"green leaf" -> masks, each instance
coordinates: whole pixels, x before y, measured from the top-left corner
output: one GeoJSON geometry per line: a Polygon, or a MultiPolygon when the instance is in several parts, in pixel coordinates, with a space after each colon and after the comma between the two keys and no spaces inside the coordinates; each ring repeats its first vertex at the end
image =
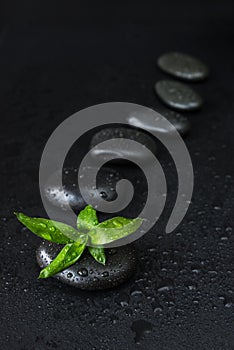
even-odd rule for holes
{"type": "Polygon", "coordinates": [[[98,220],[96,212],[95,208],[94,210],[90,205],[87,205],[79,214],[77,220],[77,224],[78,230],[83,231],[88,231],[98,224],[98,220]]]}
{"type": "Polygon", "coordinates": [[[116,217],[109,220],[103,222],[99,224],[89,232],[89,235],[91,239],[92,244],[98,245],[102,244],[106,244],[127,236],[136,231],[141,225],[143,220],[139,218],[131,219],[129,219],[121,217],[116,217]]]}
{"type": "Polygon", "coordinates": [[[71,243],[78,240],[80,236],[79,232],[77,230],[70,226],[60,222],[54,221],[48,219],[38,218],[32,218],[27,216],[22,213],[15,213],[18,220],[24,225],[32,232],[38,236],[44,239],[55,243],[64,244],[71,243]]]}
{"type": "Polygon", "coordinates": [[[89,246],[88,248],[90,253],[97,262],[102,264],[105,265],[106,259],[105,253],[104,252],[104,248],[98,248],[89,246]]]}
{"type": "Polygon", "coordinates": [[[60,252],[54,260],[45,268],[40,272],[39,278],[47,278],[52,276],[64,270],[75,263],[80,257],[85,249],[86,243],[76,242],[72,244],[67,244],[60,252]]]}

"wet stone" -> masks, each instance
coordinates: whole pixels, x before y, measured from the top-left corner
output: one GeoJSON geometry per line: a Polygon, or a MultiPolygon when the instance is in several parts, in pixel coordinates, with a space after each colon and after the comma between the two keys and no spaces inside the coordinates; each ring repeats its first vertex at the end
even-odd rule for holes
{"type": "Polygon", "coordinates": [[[167,73],[179,78],[191,81],[199,81],[204,79],[209,75],[209,70],[207,66],[202,62],[198,59],[190,55],[182,53],[175,52],[171,52],[163,55],[159,57],[157,63],[160,69],[167,73]]]}
{"type": "Polygon", "coordinates": [[[203,103],[202,98],[191,88],[185,84],[179,82],[167,80],[163,80],[155,83],[155,90],[159,98],[166,104],[170,107],[178,110],[187,111],[199,109],[203,103]]]}
{"type": "MultiPolygon", "coordinates": [[[[69,167],[71,168],[63,168],[63,186],[59,187],[56,183],[57,183],[56,176],[50,178],[46,184],[44,191],[44,195],[47,200],[57,208],[66,210],[69,206],[77,213],[87,205],[80,193],[78,185],[78,169],[69,167]]],[[[102,167],[98,173],[97,182],[97,187],[99,195],[104,199],[108,201],[114,200],[117,196],[116,189],[116,183],[123,177],[118,171],[113,168],[106,167],[102,167]]],[[[97,192],[93,191],[94,195],[97,192]]]]}
{"type": "MultiPolygon", "coordinates": [[[[156,153],[156,145],[155,141],[152,137],[141,131],[132,128],[124,127],[118,127],[116,128],[107,128],[100,131],[96,133],[93,137],[91,141],[90,148],[92,148],[100,143],[114,138],[118,138],[129,139],[137,142],[141,144],[146,147],[154,154],[156,153]]],[[[121,149],[116,149],[112,148],[108,149],[103,148],[100,146],[96,149],[91,150],[92,157],[94,158],[106,160],[106,156],[112,155],[114,156],[118,155],[118,159],[112,161],[113,163],[120,164],[126,164],[126,160],[130,155],[134,159],[144,159],[147,163],[147,153],[145,153],[144,149],[140,150],[130,150],[125,140],[121,140],[121,149]]]]}
{"type": "MultiPolygon", "coordinates": [[[[113,288],[126,281],[132,276],[136,268],[136,253],[132,246],[128,245],[117,248],[109,248],[105,249],[106,255],[106,264],[105,266],[95,261],[86,248],[80,259],[76,263],[57,275],[52,276],[61,282],[83,290],[99,290],[113,288]]],[[[60,245],[44,241],[37,250],[36,254],[36,258],[39,265],[42,268],[46,267],[56,256],[62,248],[60,245]]]]}
{"type": "MultiPolygon", "coordinates": [[[[178,112],[163,108],[164,109],[159,109],[158,112],[170,122],[182,136],[186,135],[190,130],[191,126],[190,122],[187,117],[182,115],[178,112]]],[[[137,127],[142,128],[148,131],[149,132],[153,132],[158,134],[162,133],[173,134],[175,129],[169,128],[162,129],[161,125],[158,125],[158,120],[156,120],[152,118],[143,118],[139,116],[134,115],[134,118],[128,118],[128,121],[130,125],[137,127]]]]}

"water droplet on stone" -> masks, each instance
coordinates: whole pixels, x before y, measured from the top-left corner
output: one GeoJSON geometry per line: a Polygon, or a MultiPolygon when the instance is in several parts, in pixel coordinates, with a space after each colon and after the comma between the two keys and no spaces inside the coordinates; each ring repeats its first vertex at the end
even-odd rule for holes
{"type": "Polygon", "coordinates": [[[77,271],[78,275],[79,275],[83,277],[87,277],[88,275],[88,270],[85,268],[81,268],[77,271]]]}
{"type": "Polygon", "coordinates": [[[100,195],[103,199],[106,199],[107,197],[107,193],[103,191],[102,192],[101,190],[100,195]]]}
{"type": "Polygon", "coordinates": [[[103,271],[105,272],[102,272],[101,276],[102,274],[102,277],[108,277],[109,276],[109,272],[107,271],[103,271]]]}

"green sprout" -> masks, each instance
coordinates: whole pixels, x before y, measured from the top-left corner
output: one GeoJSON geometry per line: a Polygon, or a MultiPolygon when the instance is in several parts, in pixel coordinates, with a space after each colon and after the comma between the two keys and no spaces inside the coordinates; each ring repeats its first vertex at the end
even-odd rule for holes
{"type": "Polygon", "coordinates": [[[86,247],[87,243],[89,243],[93,246],[88,246],[89,252],[98,263],[105,265],[106,261],[105,251],[102,245],[106,244],[127,236],[137,230],[142,225],[142,219],[138,218],[132,219],[121,217],[115,217],[103,222],[99,223],[97,216],[96,210],[90,206],[86,206],[79,214],[77,218],[77,229],[74,228],[64,223],[42,218],[31,218],[22,213],[15,213],[17,219],[31,231],[38,236],[48,241],[59,244],[63,244],[65,245],[53,261],[40,272],[39,278],[48,278],[66,269],[78,261],[86,247]]]}

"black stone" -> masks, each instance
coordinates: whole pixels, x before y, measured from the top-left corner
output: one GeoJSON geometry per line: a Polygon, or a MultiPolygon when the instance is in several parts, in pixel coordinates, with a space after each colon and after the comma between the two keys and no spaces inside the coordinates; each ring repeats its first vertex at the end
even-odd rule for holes
{"type": "Polygon", "coordinates": [[[194,110],[198,109],[202,106],[203,102],[201,97],[191,88],[185,84],[179,82],[167,80],[163,80],[155,83],[155,90],[160,99],[166,104],[170,107],[176,109],[186,111],[194,110]]]}
{"type": "MultiPolygon", "coordinates": [[[[128,139],[133,140],[147,147],[152,153],[156,154],[156,143],[154,139],[149,135],[143,132],[133,128],[125,127],[115,127],[103,129],[94,135],[91,141],[90,148],[92,148],[102,142],[115,138],[124,138],[128,139]]],[[[105,154],[113,154],[113,156],[117,154],[119,155],[119,159],[111,161],[113,163],[122,164],[126,165],[126,159],[123,158],[128,158],[129,153],[131,156],[134,154],[134,158],[139,159],[143,159],[147,162],[147,156],[143,149],[142,152],[134,151],[135,153],[130,150],[124,140],[123,140],[121,144],[121,149],[116,150],[110,149],[106,150],[101,148],[100,146],[98,150],[90,150],[94,158],[101,158],[105,159],[105,154]]]]}
{"type": "MultiPolygon", "coordinates": [[[[156,111],[158,112],[168,120],[176,129],[179,133],[183,136],[188,133],[191,128],[191,124],[187,117],[182,115],[179,113],[175,111],[170,110],[163,108],[161,110],[161,108],[156,111]]],[[[163,128],[157,126],[157,121],[153,120],[150,118],[147,119],[147,121],[143,118],[138,117],[134,115],[134,118],[129,118],[128,122],[129,122],[130,125],[137,127],[142,127],[143,128],[149,132],[156,132],[157,134],[161,133],[165,134],[166,131],[168,134],[172,134],[175,131],[170,128],[161,129],[163,128]]]]}
{"type": "MultiPolygon", "coordinates": [[[[62,189],[55,184],[49,179],[45,187],[44,191],[44,195],[47,200],[60,209],[66,210],[69,206],[76,212],[77,212],[84,208],[87,204],[84,200],[80,193],[78,185],[78,169],[70,167],[71,168],[63,168],[63,184],[62,189]]],[[[102,167],[98,173],[97,182],[97,188],[99,193],[101,197],[108,201],[111,201],[115,199],[117,195],[115,188],[116,184],[122,177],[120,173],[112,167],[113,168],[106,167],[102,167]]]]}
{"type": "MultiPolygon", "coordinates": [[[[87,248],[78,261],[78,262],[53,277],[66,284],[84,290],[99,290],[113,288],[126,281],[132,276],[136,268],[136,253],[132,246],[128,245],[129,246],[123,246],[119,248],[109,248],[105,249],[106,257],[106,264],[105,266],[95,261],[88,251],[87,248]]],[[[60,245],[44,241],[39,247],[36,252],[36,256],[38,264],[42,268],[46,267],[56,256],[62,248],[60,245]]]]}
{"type": "Polygon", "coordinates": [[[202,62],[196,58],[187,54],[175,52],[170,52],[160,56],[157,62],[159,67],[165,72],[179,78],[191,81],[199,81],[204,79],[209,75],[209,70],[207,66],[202,62]]]}

